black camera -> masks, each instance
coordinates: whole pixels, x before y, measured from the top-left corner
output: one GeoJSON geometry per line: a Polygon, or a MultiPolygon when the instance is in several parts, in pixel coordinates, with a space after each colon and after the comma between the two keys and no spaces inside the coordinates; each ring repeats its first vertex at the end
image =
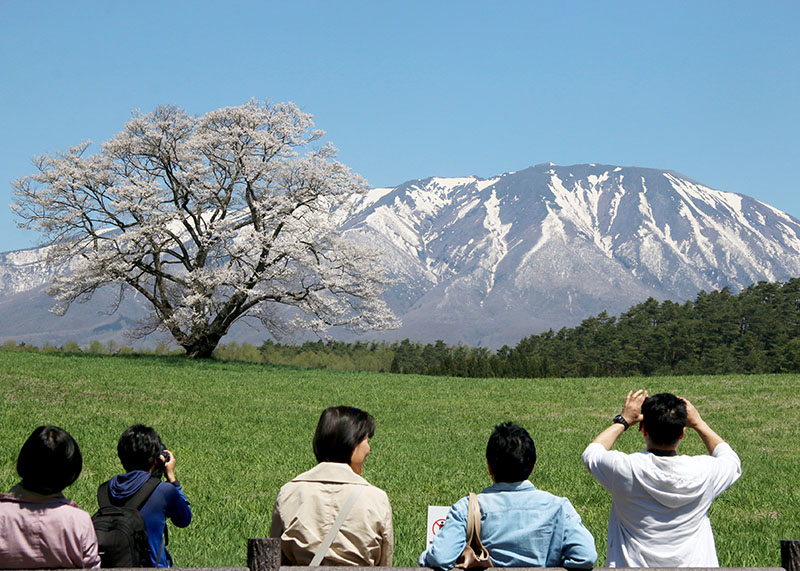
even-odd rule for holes
{"type": "Polygon", "coordinates": [[[154,469],[153,468],[152,474],[157,477],[162,477],[164,474],[165,464],[169,462],[171,457],[168,451],[166,451],[166,447],[162,442],[161,447],[161,451],[158,453],[154,469]]]}
{"type": "Polygon", "coordinates": [[[170,454],[167,450],[165,445],[162,442],[161,446],[162,450],[160,453],[160,457],[164,456],[163,457],[163,461],[159,462],[164,465],[169,462],[171,458],[170,454]]]}

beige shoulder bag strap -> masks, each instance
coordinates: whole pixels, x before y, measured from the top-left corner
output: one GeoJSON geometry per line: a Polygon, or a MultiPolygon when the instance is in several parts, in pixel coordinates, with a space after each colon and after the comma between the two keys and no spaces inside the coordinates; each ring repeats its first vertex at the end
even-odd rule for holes
{"type": "Polygon", "coordinates": [[[318,548],[309,566],[319,566],[325,554],[326,554],[348,514],[366,486],[362,485],[357,485],[342,508],[332,526],[323,541],[318,548]]]}
{"type": "Polygon", "coordinates": [[[469,497],[466,532],[466,544],[464,549],[458,558],[455,567],[462,569],[477,569],[493,567],[488,551],[483,545],[480,538],[481,522],[480,504],[475,493],[470,493],[469,497]]]}

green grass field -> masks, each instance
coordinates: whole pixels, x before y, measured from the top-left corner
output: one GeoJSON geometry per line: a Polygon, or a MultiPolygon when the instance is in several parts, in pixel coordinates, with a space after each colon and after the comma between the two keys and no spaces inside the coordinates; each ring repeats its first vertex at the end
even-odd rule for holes
{"type": "MultiPolygon", "coordinates": [[[[377,429],[363,475],[388,493],[394,511],[396,565],[414,565],[425,543],[426,509],[429,504],[447,505],[490,484],[484,459],[485,444],[494,424],[511,419],[527,427],[537,444],[538,462],[531,479],[537,487],[569,498],[596,539],[600,566],[604,562],[606,527],[611,498],[584,469],[579,458],[584,448],[621,408],[624,395],[631,388],[676,392],[692,400],[708,423],[732,444],[743,460],[744,477],[714,503],[711,514],[721,566],[779,566],[779,540],[800,537],[800,497],[798,467],[800,452],[800,377],[785,375],[604,379],[464,379],[305,370],[249,364],[191,361],[173,357],[120,357],[0,352],[0,427],[0,490],[7,491],[17,480],[15,465],[18,448],[37,424],[56,424],[68,430],[79,441],[84,457],[84,473],[65,494],[91,513],[96,509],[95,490],[100,483],[121,470],[116,455],[116,439],[128,425],[140,422],[154,426],[177,457],[177,472],[195,514],[190,528],[170,530],[170,550],[179,566],[244,565],[247,538],[267,536],[275,494],[283,483],[315,464],[310,439],[322,408],[343,403],[363,408],[375,416],[377,429]]],[[[643,447],[639,433],[627,431],[616,447],[630,453],[643,447]]],[[[705,452],[697,434],[689,435],[680,450],[691,455],[705,452]]]]}

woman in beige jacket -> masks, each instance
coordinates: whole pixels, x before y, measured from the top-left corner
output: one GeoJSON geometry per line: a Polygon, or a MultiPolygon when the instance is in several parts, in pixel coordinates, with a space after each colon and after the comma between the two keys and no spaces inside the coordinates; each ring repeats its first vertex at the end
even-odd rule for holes
{"type": "Polygon", "coordinates": [[[328,407],[320,417],[313,440],[313,449],[318,462],[317,466],[297,476],[280,489],[273,512],[270,535],[281,539],[283,565],[310,565],[316,559],[317,565],[392,566],[393,534],[391,505],[385,492],[366,481],[361,475],[364,461],[370,451],[369,439],[374,435],[374,419],[366,412],[350,406],[328,407]]]}

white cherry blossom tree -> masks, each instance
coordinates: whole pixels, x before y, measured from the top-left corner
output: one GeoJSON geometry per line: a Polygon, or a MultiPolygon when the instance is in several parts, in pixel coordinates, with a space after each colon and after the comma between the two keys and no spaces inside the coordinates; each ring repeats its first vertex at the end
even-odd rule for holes
{"type": "Polygon", "coordinates": [[[365,181],[335,159],[335,148],[319,142],[324,132],[314,129],[312,117],[291,103],[272,104],[253,100],[244,105],[220,109],[195,118],[175,106],[162,106],[147,114],[135,113],[120,133],[91,155],[89,143],[35,159],[36,172],[13,183],[15,197],[14,210],[22,227],[38,230],[48,247],[48,262],[61,269],[49,289],[58,301],[52,310],[63,315],[74,302],[86,300],[100,287],[117,286],[119,299],[134,291],[149,301],[153,311],[133,334],[144,335],[165,327],[189,357],[208,357],[235,321],[251,316],[276,335],[303,326],[319,332],[331,326],[344,326],[359,330],[390,328],[398,323],[379,295],[385,282],[376,252],[341,235],[336,224],[337,217],[367,189],[365,181]]]}

